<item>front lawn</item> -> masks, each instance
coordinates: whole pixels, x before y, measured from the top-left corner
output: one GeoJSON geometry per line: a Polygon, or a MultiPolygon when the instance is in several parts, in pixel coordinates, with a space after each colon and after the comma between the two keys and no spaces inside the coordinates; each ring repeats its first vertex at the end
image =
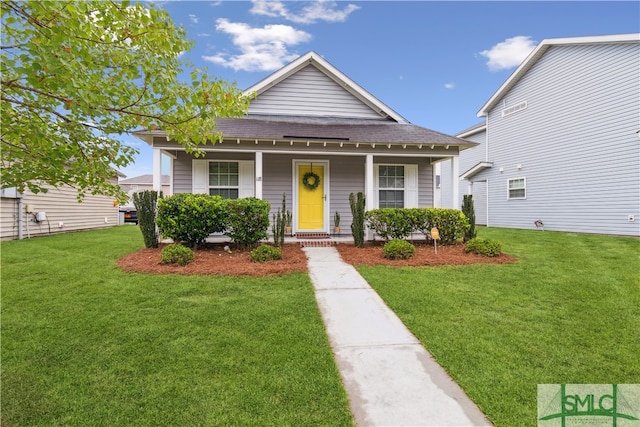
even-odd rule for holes
{"type": "Polygon", "coordinates": [[[360,267],[359,271],[425,346],[497,426],[536,426],[537,385],[545,383],[640,383],[640,243],[639,239],[536,231],[480,228],[479,236],[500,240],[506,252],[521,259],[513,264],[454,267],[360,267]]]}
{"type": "Polygon", "coordinates": [[[115,228],[2,243],[2,424],[13,426],[65,425],[70,426],[100,425],[119,426],[272,425],[352,425],[352,419],[307,273],[296,273],[281,277],[257,278],[128,274],[116,268],[116,259],[143,246],[139,227],[123,226],[115,228]]]}

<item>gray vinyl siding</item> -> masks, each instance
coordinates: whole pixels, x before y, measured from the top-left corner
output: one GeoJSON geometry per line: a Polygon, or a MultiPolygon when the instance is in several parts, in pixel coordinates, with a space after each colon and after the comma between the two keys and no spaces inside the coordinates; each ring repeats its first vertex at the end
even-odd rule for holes
{"type": "Polygon", "coordinates": [[[383,119],[375,111],[344,89],[340,85],[313,66],[309,65],[261,94],[252,101],[249,108],[249,114],[338,117],[373,119],[383,119]]]}
{"type": "MultiPolygon", "coordinates": [[[[263,153],[263,199],[269,201],[271,205],[270,220],[282,203],[282,194],[286,192],[286,208],[293,212],[293,160],[308,160],[329,161],[329,214],[330,230],[334,226],[333,217],[336,211],[340,211],[342,233],[350,233],[349,228],[352,218],[349,202],[349,196],[351,192],[357,193],[365,190],[365,156],[326,156],[297,154],[279,154],[263,153]]],[[[390,157],[376,156],[373,163],[398,164],[418,164],[418,202],[420,207],[433,207],[433,173],[429,158],[401,157],[390,157]]],[[[183,152],[178,152],[178,157],[174,161],[173,175],[175,180],[174,193],[191,192],[192,174],[192,156],[183,152]]],[[[204,159],[238,160],[254,160],[254,154],[243,152],[234,153],[230,152],[209,152],[204,159]]]]}
{"type": "Polygon", "coordinates": [[[486,181],[478,181],[474,183],[472,189],[473,201],[475,217],[475,221],[476,225],[487,225],[487,185],[486,181]]]}
{"type": "Polygon", "coordinates": [[[630,213],[640,218],[640,145],[638,138],[640,43],[632,44],[552,46],[514,86],[489,114],[490,161],[494,162],[489,181],[490,225],[517,228],[535,228],[534,220],[543,220],[546,230],[554,230],[639,236],[640,232],[640,219],[630,223],[627,218],[630,213]],[[507,180],[520,177],[526,177],[526,200],[507,200],[507,180]],[[502,118],[502,109],[527,101],[527,109],[502,118]]]}
{"type": "MultiPolygon", "coordinates": [[[[456,209],[461,209],[463,195],[468,194],[468,181],[464,180],[460,181],[457,177],[452,182],[451,175],[452,164],[450,159],[440,163],[441,187],[441,206],[446,207],[453,207],[456,209]],[[452,185],[459,185],[458,200],[454,204],[452,198],[452,185]]],[[[487,160],[486,157],[486,131],[479,131],[463,139],[480,144],[474,147],[460,151],[458,173],[461,175],[479,163],[487,160]]],[[[479,174],[472,177],[471,181],[476,182],[485,180],[484,174],[479,174]]],[[[473,204],[477,205],[478,201],[473,204]]]]}
{"type": "MultiPolygon", "coordinates": [[[[50,190],[46,193],[33,194],[27,190],[23,195],[23,225],[22,230],[24,238],[74,231],[103,228],[117,225],[119,220],[119,208],[114,205],[114,198],[109,196],[87,195],[80,204],[77,200],[77,191],[69,186],[60,188],[46,187],[50,190]],[[33,219],[33,215],[25,212],[27,205],[31,205],[35,212],[46,212],[47,221],[37,223],[33,219]]],[[[20,213],[18,209],[18,199],[10,198],[1,198],[0,203],[0,240],[18,239],[18,217],[20,213]]]]}

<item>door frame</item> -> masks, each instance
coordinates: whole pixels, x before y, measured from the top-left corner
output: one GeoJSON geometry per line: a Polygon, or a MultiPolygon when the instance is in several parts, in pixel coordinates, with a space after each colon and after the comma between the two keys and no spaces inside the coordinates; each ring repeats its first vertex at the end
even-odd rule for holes
{"type": "Polygon", "coordinates": [[[310,232],[329,233],[330,191],[330,175],[329,171],[330,161],[326,159],[301,159],[292,159],[292,178],[293,198],[292,196],[293,233],[302,232],[310,232]],[[324,196],[323,211],[323,222],[324,226],[323,229],[315,230],[306,230],[300,231],[297,227],[299,214],[298,210],[299,194],[299,166],[310,165],[312,164],[323,166],[324,170],[324,176],[319,187],[323,189],[324,196]]]}

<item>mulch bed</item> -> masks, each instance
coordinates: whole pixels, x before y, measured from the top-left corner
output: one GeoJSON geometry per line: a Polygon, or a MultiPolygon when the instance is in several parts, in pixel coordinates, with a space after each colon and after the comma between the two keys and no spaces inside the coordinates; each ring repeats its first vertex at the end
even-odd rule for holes
{"type": "MultiPolygon", "coordinates": [[[[282,260],[260,263],[250,261],[250,250],[237,250],[232,248],[230,254],[224,250],[225,244],[217,244],[207,244],[204,248],[194,251],[194,261],[186,266],[161,264],[161,250],[166,245],[162,244],[157,248],[146,248],[127,255],[118,261],[119,268],[128,271],[155,274],[254,276],[258,277],[283,275],[294,272],[307,272],[307,258],[299,244],[284,244],[282,260]]],[[[420,242],[414,242],[416,249],[416,255],[408,260],[390,260],[383,257],[382,244],[367,243],[364,248],[358,248],[351,244],[340,244],[336,247],[344,261],[353,265],[421,266],[460,265],[483,263],[501,264],[515,262],[517,258],[504,254],[493,258],[464,253],[464,245],[439,246],[437,256],[434,252],[433,246],[420,242]]]]}

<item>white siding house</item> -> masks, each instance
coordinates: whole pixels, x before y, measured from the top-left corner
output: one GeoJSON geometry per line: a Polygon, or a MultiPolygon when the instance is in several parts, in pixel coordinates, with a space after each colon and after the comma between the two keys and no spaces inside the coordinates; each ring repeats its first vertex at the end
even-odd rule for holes
{"type": "Polygon", "coordinates": [[[62,186],[58,188],[46,186],[48,192],[35,194],[27,190],[21,194],[12,189],[2,189],[0,203],[0,240],[9,240],[54,234],[64,232],[94,229],[110,227],[118,224],[118,208],[113,197],[87,194],[80,204],[77,199],[78,191],[70,186],[62,186]]]}
{"type": "MultiPolygon", "coordinates": [[[[536,228],[535,221],[541,220],[546,230],[640,236],[640,41],[640,34],[543,40],[480,110],[477,116],[485,118],[485,122],[455,135],[480,144],[460,153],[459,179],[443,182],[443,195],[447,193],[444,187],[459,186],[460,195],[473,193],[478,224],[514,228],[536,228]]],[[[451,169],[450,161],[441,164],[443,180],[451,169]]],[[[455,203],[460,207],[461,197],[455,203]]]]}

